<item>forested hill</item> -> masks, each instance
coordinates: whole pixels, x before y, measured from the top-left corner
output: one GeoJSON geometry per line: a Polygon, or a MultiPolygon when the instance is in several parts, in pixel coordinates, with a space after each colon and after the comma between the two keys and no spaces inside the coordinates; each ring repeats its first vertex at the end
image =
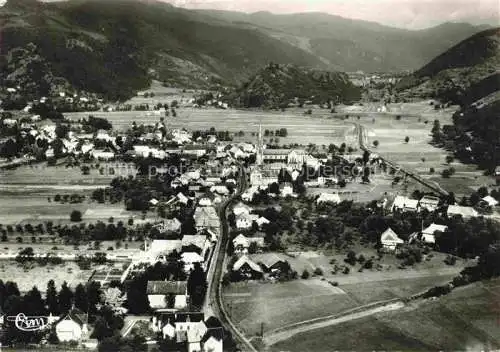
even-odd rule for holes
{"type": "Polygon", "coordinates": [[[495,75],[500,65],[500,28],[495,28],[478,33],[457,44],[434,59],[411,75],[400,82],[398,88],[404,94],[423,97],[433,97],[465,106],[480,98],[497,90],[499,83],[495,75]],[[473,98],[468,95],[472,94],[473,98]]]}
{"type": "Polygon", "coordinates": [[[323,104],[331,102],[351,102],[360,98],[360,90],[351,83],[346,74],[338,72],[330,72],[304,69],[291,65],[282,65],[271,63],[260,70],[246,81],[227,98],[233,105],[244,107],[261,107],[274,108],[285,107],[289,104],[296,103],[300,105],[307,101],[317,104],[323,104]]]}

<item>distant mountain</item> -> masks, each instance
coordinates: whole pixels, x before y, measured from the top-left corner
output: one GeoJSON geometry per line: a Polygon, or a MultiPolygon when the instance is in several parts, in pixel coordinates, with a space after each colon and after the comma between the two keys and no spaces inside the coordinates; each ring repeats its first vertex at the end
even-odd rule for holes
{"type": "Polygon", "coordinates": [[[210,15],[215,18],[225,20],[249,28],[255,28],[265,32],[269,35],[296,46],[315,55],[335,69],[346,71],[353,71],[362,70],[368,72],[414,70],[423,65],[448,48],[485,28],[463,23],[446,23],[429,29],[414,31],[384,26],[378,23],[344,18],[338,16],[322,13],[306,13],[278,15],[267,12],[260,12],[249,14],[228,11],[200,10],[199,13],[210,15]]]}
{"type": "Polygon", "coordinates": [[[409,76],[399,82],[398,89],[408,95],[424,97],[434,97],[465,106],[499,89],[498,70],[500,66],[500,53],[499,49],[500,39],[500,28],[484,30],[464,40],[441,54],[409,76]]]}
{"type": "Polygon", "coordinates": [[[277,15],[266,13],[247,14],[215,11],[196,11],[177,8],[162,2],[125,0],[74,0],[66,2],[40,3],[34,0],[9,0],[0,10],[0,29],[2,36],[0,43],[0,86],[30,85],[29,94],[44,94],[62,85],[102,94],[111,99],[124,99],[147,87],[152,79],[157,79],[169,85],[203,88],[225,85],[237,86],[270,62],[324,70],[349,71],[378,71],[414,69],[422,65],[440,52],[476,32],[479,28],[465,24],[447,24],[423,31],[410,31],[388,27],[375,23],[352,20],[320,13],[277,15]],[[23,59],[11,54],[15,48],[20,53],[31,52],[36,58],[36,63],[31,63],[30,55],[23,54],[23,59]]]}
{"type": "Polygon", "coordinates": [[[339,102],[351,102],[360,99],[360,90],[352,84],[345,73],[320,71],[301,68],[291,65],[281,65],[271,63],[253,75],[230,95],[226,97],[233,105],[243,107],[264,107],[273,108],[286,107],[290,103],[302,104],[306,101],[319,104],[324,104],[332,101],[339,102]]]}

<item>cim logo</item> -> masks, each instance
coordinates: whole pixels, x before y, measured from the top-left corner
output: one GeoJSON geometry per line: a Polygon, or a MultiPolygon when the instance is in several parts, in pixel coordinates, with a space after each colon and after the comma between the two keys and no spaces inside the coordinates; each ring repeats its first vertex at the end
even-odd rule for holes
{"type": "Polygon", "coordinates": [[[27,316],[23,313],[20,313],[15,316],[6,316],[7,320],[15,323],[16,328],[22,331],[29,332],[38,331],[42,330],[46,328],[48,324],[48,317],[44,316],[27,316]]]}

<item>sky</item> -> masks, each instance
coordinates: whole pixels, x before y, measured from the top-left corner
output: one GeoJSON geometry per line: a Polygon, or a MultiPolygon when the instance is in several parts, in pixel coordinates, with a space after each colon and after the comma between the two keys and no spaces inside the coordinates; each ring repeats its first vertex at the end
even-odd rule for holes
{"type": "Polygon", "coordinates": [[[324,12],[348,18],[359,19],[378,22],[387,25],[411,29],[421,29],[447,22],[469,22],[475,24],[481,24],[500,25],[499,19],[500,15],[500,0],[495,0],[163,0],[178,6],[188,8],[228,10],[246,12],[269,11],[275,13],[324,12]]]}
{"type": "MultiPolygon", "coordinates": [[[[500,27],[500,0],[157,0],[171,3],[176,6],[192,9],[213,9],[246,12],[268,11],[274,13],[280,14],[304,12],[323,12],[348,18],[372,21],[391,26],[410,29],[421,29],[431,27],[446,22],[468,22],[474,24],[487,24],[500,27]]],[[[1,5],[6,0],[0,0],[1,5]]],[[[57,0],[41,0],[45,1],[59,1],[57,0]]]]}

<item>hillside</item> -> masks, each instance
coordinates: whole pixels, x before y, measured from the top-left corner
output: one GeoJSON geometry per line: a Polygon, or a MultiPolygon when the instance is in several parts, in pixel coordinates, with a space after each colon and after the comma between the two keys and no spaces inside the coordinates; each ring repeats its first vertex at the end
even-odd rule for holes
{"type": "Polygon", "coordinates": [[[500,74],[498,70],[500,59],[499,45],[500,41],[500,29],[490,29],[477,34],[463,41],[440,55],[410,76],[398,83],[403,95],[423,97],[428,96],[437,98],[444,102],[459,104],[461,108],[453,115],[453,125],[448,125],[433,131],[433,143],[447,149],[462,161],[475,164],[490,173],[500,164],[500,121],[498,117],[500,113],[500,74]]]}
{"type": "MultiPolygon", "coordinates": [[[[34,43],[40,56],[44,58],[53,75],[64,77],[76,88],[105,94],[112,99],[128,97],[135,91],[146,87],[152,77],[175,85],[208,87],[219,83],[234,84],[270,61],[314,67],[325,67],[316,57],[293,46],[270,37],[256,30],[241,28],[161,3],[145,3],[129,0],[120,0],[103,2],[98,0],[84,0],[59,3],[41,4],[31,0],[10,0],[0,11],[2,36],[1,47],[3,54],[19,47],[23,48],[29,43],[34,43]]],[[[5,82],[11,72],[6,69],[4,59],[1,79],[5,82]]]]}
{"type": "Polygon", "coordinates": [[[448,47],[476,32],[479,28],[465,24],[447,24],[422,31],[411,31],[393,28],[374,23],[347,19],[320,13],[277,15],[266,13],[245,14],[229,12],[185,10],[157,1],[121,0],[106,1],[94,0],[75,0],[64,2],[39,3],[35,0],[9,0],[0,10],[0,29],[2,34],[0,64],[0,83],[4,86],[32,86],[24,93],[42,95],[61,86],[71,86],[75,89],[99,93],[110,99],[124,99],[133,95],[135,91],[146,88],[153,78],[174,86],[205,88],[227,85],[236,86],[247,79],[260,68],[271,62],[324,70],[351,71],[361,70],[370,71],[414,69],[448,47]],[[24,57],[19,71],[19,59],[8,54],[15,48],[22,52],[30,51],[37,59],[33,64],[29,55],[24,57]]]}
{"type": "Polygon", "coordinates": [[[225,11],[203,10],[198,13],[208,14],[215,18],[225,20],[249,28],[257,28],[271,36],[296,46],[315,55],[334,69],[345,71],[353,71],[362,70],[368,72],[415,70],[425,64],[439,54],[462,40],[478,32],[482,28],[462,23],[446,23],[429,29],[413,31],[385,26],[377,23],[350,19],[323,13],[273,14],[269,12],[260,12],[249,14],[225,11]]]}
{"type": "Polygon", "coordinates": [[[434,97],[465,106],[480,98],[497,90],[499,84],[498,75],[494,75],[500,65],[500,53],[499,49],[500,37],[500,27],[480,32],[459,43],[441,54],[398,84],[398,88],[405,96],[434,97]]]}
{"type": "Polygon", "coordinates": [[[332,101],[345,102],[353,101],[359,99],[360,95],[360,90],[351,83],[346,74],[337,72],[329,72],[317,70],[308,70],[290,65],[280,65],[271,63],[252,76],[246,81],[227,98],[233,105],[244,107],[267,107],[272,108],[285,107],[291,103],[296,103],[300,105],[309,100],[313,103],[322,104],[332,101]]]}

